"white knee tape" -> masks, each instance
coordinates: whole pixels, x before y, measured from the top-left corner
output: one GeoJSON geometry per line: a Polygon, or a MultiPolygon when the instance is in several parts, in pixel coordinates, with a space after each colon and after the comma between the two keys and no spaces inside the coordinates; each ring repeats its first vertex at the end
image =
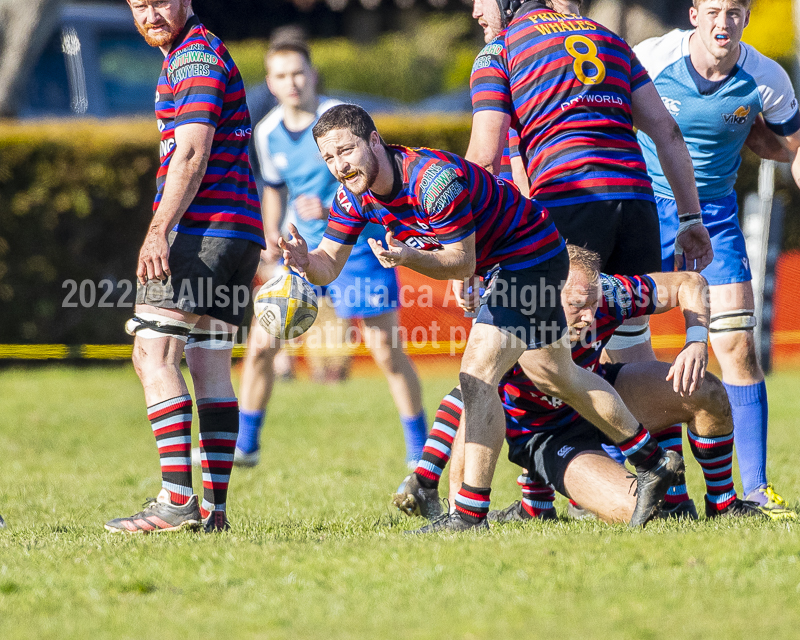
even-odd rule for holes
{"type": "Polygon", "coordinates": [[[183,322],[179,320],[157,314],[149,313],[139,313],[125,323],[125,329],[127,334],[147,339],[152,339],[168,337],[172,337],[187,343],[189,334],[192,330],[193,324],[183,322]]]}
{"type": "Polygon", "coordinates": [[[651,338],[651,333],[648,319],[648,323],[644,325],[621,326],[617,328],[615,332],[607,344],[605,348],[609,350],[621,350],[649,342],[651,338]]]}
{"type": "Polygon", "coordinates": [[[752,331],[757,324],[757,319],[755,318],[753,310],[740,309],[728,312],[712,315],[710,319],[709,330],[711,334],[716,334],[737,331],[752,331]]]}

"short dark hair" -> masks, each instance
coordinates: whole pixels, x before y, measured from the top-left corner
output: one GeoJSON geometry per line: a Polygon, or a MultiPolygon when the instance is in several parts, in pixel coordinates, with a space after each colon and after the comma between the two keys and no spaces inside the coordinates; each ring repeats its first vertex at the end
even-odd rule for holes
{"type": "Polygon", "coordinates": [[[296,53],[302,56],[310,66],[311,64],[310,50],[305,43],[300,41],[293,41],[285,40],[271,44],[265,56],[265,66],[268,65],[270,59],[276,55],[288,53],[296,53]]]}
{"type": "Polygon", "coordinates": [[[353,104],[341,104],[333,107],[324,112],[312,129],[315,141],[332,130],[339,129],[347,129],[356,136],[368,142],[372,132],[378,132],[371,116],[360,106],[353,104]]]}

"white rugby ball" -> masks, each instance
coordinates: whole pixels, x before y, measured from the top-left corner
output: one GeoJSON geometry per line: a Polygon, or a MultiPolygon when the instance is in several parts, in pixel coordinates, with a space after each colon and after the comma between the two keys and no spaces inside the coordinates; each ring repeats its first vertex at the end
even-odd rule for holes
{"type": "Polygon", "coordinates": [[[291,339],[300,336],[310,328],[316,319],[318,310],[316,294],[310,284],[302,277],[293,273],[283,273],[265,282],[256,293],[254,300],[255,313],[260,325],[272,336],[282,339],[291,339]]]}

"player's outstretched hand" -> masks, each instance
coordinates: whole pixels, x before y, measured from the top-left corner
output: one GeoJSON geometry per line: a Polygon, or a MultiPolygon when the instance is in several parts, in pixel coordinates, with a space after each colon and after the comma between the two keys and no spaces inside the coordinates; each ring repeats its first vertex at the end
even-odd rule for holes
{"type": "Polygon", "coordinates": [[[393,268],[402,265],[409,254],[413,250],[395,239],[391,231],[387,231],[386,236],[386,249],[380,241],[369,237],[368,242],[370,247],[382,266],[386,268],[393,268]]]}
{"type": "Polygon", "coordinates": [[[708,360],[708,348],[705,342],[691,342],[684,347],[672,365],[666,378],[667,381],[673,380],[673,390],[683,396],[689,396],[700,387],[704,379],[708,360]]]}
{"type": "Polygon", "coordinates": [[[294,225],[290,223],[289,227],[291,235],[291,237],[288,241],[281,237],[278,241],[278,246],[282,251],[285,264],[305,278],[306,276],[306,270],[309,264],[308,249],[307,244],[294,225]]]}
{"type": "Polygon", "coordinates": [[[147,235],[140,250],[136,272],[138,279],[142,285],[146,285],[148,280],[164,280],[171,275],[168,261],[170,249],[166,236],[155,229],[151,229],[147,235]]]}
{"type": "Polygon", "coordinates": [[[712,263],[714,254],[709,233],[703,224],[696,224],[687,228],[676,236],[674,251],[674,267],[676,271],[684,269],[683,260],[685,256],[686,270],[700,272],[712,263]]]}

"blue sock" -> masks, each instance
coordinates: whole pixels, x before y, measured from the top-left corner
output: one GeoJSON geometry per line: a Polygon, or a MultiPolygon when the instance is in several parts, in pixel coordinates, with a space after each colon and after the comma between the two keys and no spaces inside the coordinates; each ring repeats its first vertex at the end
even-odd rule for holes
{"type": "Polygon", "coordinates": [[[417,462],[422,456],[424,446],[427,439],[427,425],[424,409],[415,416],[408,417],[400,415],[400,418],[403,428],[406,446],[406,462],[417,462]]]}
{"type": "Polygon", "coordinates": [[[615,461],[624,467],[625,465],[626,459],[624,455],[619,448],[613,445],[601,444],[604,451],[615,461]]]}
{"type": "Polygon", "coordinates": [[[245,411],[240,409],[239,414],[239,433],[235,447],[246,453],[251,453],[259,449],[259,444],[260,432],[266,416],[266,410],[258,411],[245,411]]]}
{"type": "Polygon", "coordinates": [[[730,400],[734,425],[735,448],[745,496],[759,486],[767,484],[766,469],[768,412],[767,395],[765,381],[755,384],[743,386],[724,384],[730,400]]]}

